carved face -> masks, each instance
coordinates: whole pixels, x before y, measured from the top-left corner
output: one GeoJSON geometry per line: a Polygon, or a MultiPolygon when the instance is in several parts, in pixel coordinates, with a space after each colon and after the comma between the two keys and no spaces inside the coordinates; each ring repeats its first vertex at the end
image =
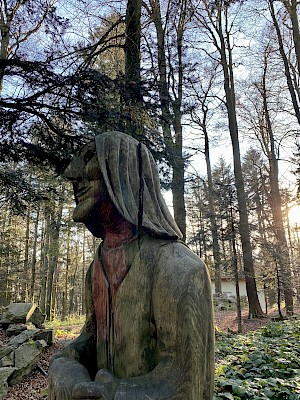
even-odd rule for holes
{"type": "Polygon", "coordinates": [[[95,143],[91,142],[84,146],[78,155],[73,158],[64,173],[65,177],[73,183],[73,187],[76,206],[73,212],[73,218],[75,222],[81,222],[87,225],[95,216],[95,212],[99,218],[99,210],[103,204],[108,202],[111,203],[102,174],[101,173],[95,149],[95,143]]]}

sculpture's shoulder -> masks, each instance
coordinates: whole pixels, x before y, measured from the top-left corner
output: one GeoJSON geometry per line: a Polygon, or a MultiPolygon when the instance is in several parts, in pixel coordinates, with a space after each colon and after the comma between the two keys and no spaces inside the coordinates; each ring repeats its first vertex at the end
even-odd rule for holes
{"type": "Polygon", "coordinates": [[[207,269],[203,261],[188,247],[183,243],[179,241],[169,241],[162,245],[157,253],[160,260],[159,264],[165,265],[168,269],[172,268],[171,269],[178,274],[179,270],[191,274],[198,271],[205,270],[207,269]]]}
{"type": "Polygon", "coordinates": [[[180,286],[186,284],[190,281],[195,281],[197,276],[201,281],[209,281],[209,278],[207,268],[203,261],[190,249],[182,242],[178,241],[156,239],[151,239],[146,241],[150,256],[154,266],[153,270],[158,279],[169,279],[173,282],[178,281],[180,286]]]}

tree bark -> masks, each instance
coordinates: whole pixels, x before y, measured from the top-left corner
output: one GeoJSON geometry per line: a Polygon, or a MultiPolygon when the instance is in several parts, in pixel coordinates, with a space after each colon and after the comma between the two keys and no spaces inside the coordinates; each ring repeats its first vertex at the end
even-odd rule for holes
{"type": "MultiPolygon", "coordinates": [[[[127,81],[135,85],[140,83],[140,53],[141,31],[141,25],[140,21],[141,17],[141,10],[142,0],[128,0],[127,3],[125,26],[125,77],[127,81]]],[[[138,99],[136,100],[140,100],[140,98],[137,91],[138,99]]]]}
{"type": "MultiPolygon", "coordinates": [[[[287,56],[285,52],[283,40],[278,22],[275,14],[274,3],[273,5],[274,0],[269,0],[269,7],[273,23],[276,31],[278,42],[279,49],[281,57],[283,61],[285,74],[286,75],[287,83],[295,113],[297,120],[300,125],[300,113],[299,104],[297,99],[296,92],[290,70],[289,63],[287,56]]],[[[294,34],[294,28],[293,31],[294,34]]],[[[299,31],[299,26],[298,29],[299,31]]],[[[299,47],[298,43],[297,44],[299,47]]]]}
{"type": "Polygon", "coordinates": [[[71,228],[70,229],[71,223],[71,213],[69,212],[67,228],[67,244],[66,255],[65,276],[63,292],[63,298],[62,317],[62,321],[63,319],[64,321],[67,316],[67,309],[68,309],[67,305],[68,297],[68,293],[69,269],[71,258],[70,250],[70,246],[71,228]]]}
{"type": "Polygon", "coordinates": [[[39,201],[36,212],[36,217],[34,227],[34,234],[32,250],[31,267],[31,279],[30,292],[29,297],[32,302],[34,302],[35,298],[35,290],[36,270],[36,264],[37,260],[36,256],[37,252],[38,232],[39,219],[40,209],[40,203],[39,201]]]}
{"type": "Polygon", "coordinates": [[[158,87],[160,101],[161,115],[161,124],[168,155],[168,160],[172,169],[172,185],[171,183],[173,202],[174,218],[182,233],[184,241],[186,237],[186,214],[184,190],[185,183],[184,178],[184,172],[185,168],[182,147],[182,112],[183,74],[184,68],[182,60],[183,52],[183,36],[185,28],[186,9],[187,5],[185,0],[179,1],[180,13],[177,25],[172,25],[176,39],[177,63],[178,69],[176,78],[177,80],[177,89],[174,84],[171,88],[170,75],[168,72],[168,62],[171,71],[173,60],[167,61],[166,32],[166,27],[169,21],[169,14],[167,11],[165,26],[163,25],[159,0],[150,0],[151,10],[149,10],[149,14],[155,26],[157,41],[157,64],[159,72],[158,87]],[[170,90],[172,90],[175,98],[172,101],[170,90]],[[174,135],[172,135],[172,125],[174,130],[174,135]],[[172,116],[171,108],[174,111],[172,116]]]}
{"type": "Polygon", "coordinates": [[[59,253],[59,237],[61,226],[61,220],[62,216],[63,204],[60,204],[57,212],[57,216],[56,220],[53,214],[52,215],[50,228],[51,232],[50,241],[49,255],[50,255],[48,272],[47,279],[47,284],[46,307],[46,317],[49,321],[52,319],[53,307],[52,308],[53,290],[53,285],[54,275],[57,265],[59,253]]]}
{"type": "Polygon", "coordinates": [[[299,1],[297,0],[284,0],[283,2],[289,14],[291,21],[292,25],[293,39],[297,63],[298,75],[300,78],[300,38],[299,23],[297,9],[298,4],[299,6],[299,1]]]}
{"type": "Polygon", "coordinates": [[[136,136],[140,134],[138,127],[143,125],[137,116],[142,106],[142,98],[140,80],[141,80],[140,61],[141,26],[141,12],[142,0],[128,0],[127,3],[125,25],[125,71],[126,91],[126,95],[123,97],[127,114],[129,115],[128,122],[126,122],[125,127],[126,133],[136,136]]]}
{"type": "Polygon", "coordinates": [[[228,119],[233,152],[234,168],[235,183],[237,191],[237,196],[240,218],[239,226],[243,252],[243,260],[247,294],[249,305],[249,317],[254,317],[264,315],[258,298],[254,269],[254,264],[252,252],[252,248],[250,238],[250,231],[248,219],[248,212],[242,172],[240,151],[236,110],[236,106],[233,71],[232,55],[232,51],[230,43],[230,36],[227,24],[227,13],[225,16],[225,35],[223,31],[221,8],[219,5],[218,12],[218,23],[217,30],[221,44],[220,49],[221,62],[224,76],[224,88],[226,100],[228,119]]]}
{"type": "Polygon", "coordinates": [[[75,249],[75,268],[73,272],[70,276],[70,283],[69,302],[69,315],[70,315],[74,314],[75,308],[75,286],[77,273],[78,269],[79,261],[79,244],[77,241],[75,249]]]}
{"type": "Polygon", "coordinates": [[[263,106],[266,123],[266,127],[268,135],[270,148],[268,153],[269,155],[270,173],[271,199],[271,207],[274,225],[274,233],[276,240],[276,257],[278,265],[278,273],[280,278],[284,293],[287,314],[293,314],[293,298],[292,277],[290,265],[290,259],[287,240],[286,238],[282,212],[282,203],[279,185],[278,162],[276,154],[275,141],[268,106],[267,89],[266,85],[267,69],[267,57],[265,53],[264,64],[264,70],[262,84],[261,94],[263,98],[263,106]]]}
{"type": "Polygon", "coordinates": [[[233,252],[232,261],[232,265],[235,283],[236,292],[237,310],[238,334],[242,332],[242,324],[241,307],[240,290],[239,285],[238,264],[237,254],[236,243],[236,237],[235,226],[233,218],[233,214],[232,207],[230,208],[231,226],[231,236],[232,254],[233,252]]]}
{"type": "Polygon", "coordinates": [[[41,260],[40,264],[41,274],[41,285],[39,303],[40,309],[44,314],[46,310],[46,299],[47,279],[49,264],[49,251],[50,229],[50,213],[49,204],[46,204],[44,211],[44,228],[42,233],[41,246],[41,260]]]}
{"type": "Polygon", "coordinates": [[[208,192],[209,212],[210,212],[209,216],[211,228],[212,238],[212,243],[214,260],[215,282],[215,289],[216,293],[222,293],[221,278],[221,266],[220,249],[218,237],[218,233],[215,212],[214,200],[213,189],[212,172],[210,158],[210,154],[208,134],[206,124],[206,119],[207,111],[203,109],[204,115],[202,126],[203,134],[204,132],[205,147],[204,151],[205,155],[206,166],[207,172],[208,192]]]}
{"type": "Polygon", "coordinates": [[[28,285],[29,265],[29,256],[30,236],[30,225],[31,211],[30,207],[28,207],[26,215],[26,223],[25,240],[24,259],[23,266],[24,266],[23,270],[22,287],[21,300],[25,303],[28,299],[28,285]]]}

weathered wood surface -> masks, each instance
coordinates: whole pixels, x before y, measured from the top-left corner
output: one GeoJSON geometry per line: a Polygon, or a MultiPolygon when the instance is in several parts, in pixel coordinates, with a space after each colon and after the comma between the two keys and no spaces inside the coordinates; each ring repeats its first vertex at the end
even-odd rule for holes
{"type": "MultiPolygon", "coordinates": [[[[117,290],[113,310],[108,302],[109,298],[108,293],[105,303],[108,314],[113,311],[110,317],[114,319],[109,324],[107,317],[98,323],[98,338],[96,338],[95,319],[98,297],[96,286],[103,283],[99,277],[101,273],[107,292],[110,288],[101,269],[101,256],[92,264],[87,276],[87,288],[89,288],[88,305],[89,313],[84,335],[90,334],[89,338],[95,346],[91,353],[97,354],[97,368],[90,372],[93,377],[99,369],[109,370],[115,378],[115,382],[111,386],[115,393],[109,393],[107,398],[119,400],[154,399],[211,400],[213,395],[213,329],[210,284],[205,265],[186,246],[178,242],[145,238],[130,243],[125,250],[130,269],[117,290]],[[107,329],[102,328],[108,322],[107,329]],[[102,335],[107,335],[106,341],[102,335]]],[[[79,359],[83,361],[83,336],[69,346],[68,352],[77,353],[79,359]]],[[[85,360],[87,368],[93,364],[92,358],[85,360]]],[[[68,399],[72,397],[50,397],[50,399],[68,399]]]]}
{"type": "Polygon", "coordinates": [[[177,240],[181,234],[164,201],[160,191],[159,179],[154,160],[146,147],[127,135],[117,132],[108,132],[95,137],[95,141],[85,146],[66,170],[66,175],[73,183],[76,205],[73,216],[75,221],[84,223],[91,232],[104,240],[87,275],[86,283],[87,303],[87,320],[82,334],[60,354],[51,367],[49,375],[49,400],[84,399],[147,400],[211,400],[213,395],[214,368],[213,361],[214,336],[210,282],[206,268],[202,261],[183,244],[177,240]]]}

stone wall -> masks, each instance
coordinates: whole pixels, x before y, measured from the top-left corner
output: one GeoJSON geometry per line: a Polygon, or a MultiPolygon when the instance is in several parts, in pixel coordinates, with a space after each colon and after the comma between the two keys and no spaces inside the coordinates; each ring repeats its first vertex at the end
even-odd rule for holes
{"type": "Polygon", "coordinates": [[[42,325],[46,317],[40,311],[37,306],[31,303],[13,303],[8,306],[1,315],[0,326],[5,330],[6,334],[0,342],[0,400],[4,399],[7,392],[7,387],[21,382],[23,378],[31,373],[36,367],[38,359],[44,348],[53,343],[53,330],[46,330],[42,325]]]}

